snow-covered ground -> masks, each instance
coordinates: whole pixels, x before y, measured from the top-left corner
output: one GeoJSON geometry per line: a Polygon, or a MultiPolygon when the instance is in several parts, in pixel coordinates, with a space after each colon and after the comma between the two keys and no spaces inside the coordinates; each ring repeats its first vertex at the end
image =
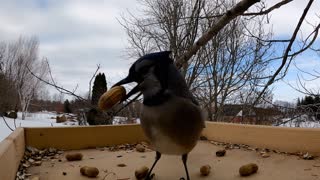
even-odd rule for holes
{"type": "MultiPolygon", "coordinates": [[[[72,122],[68,121],[63,123],[56,123],[56,117],[58,114],[54,112],[48,112],[44,111],[42,112],[32,113],[28,113],[25,120],[22,120],[21,117],[22,117],[21,113],[18,113],[18,118],[15,120],[15,124],[13,119],[5,117],[5,119],[9,126],[13,129],[15,129],[15,127],[42,127],[63,126],[71,126],[78,125],[78,123],[76,122],[72,122]]],[[[0,142],[4,139],[12,132],[7,126],[4,121],[2,117],[0,117],[0,142]]],[[[122,121],[126,121],[126,117],[117,117],[119,116],[115,117],[114,116],[113,125],[121,124],[125,123],[122,121]]],[[[130,123],[140,123],[140,119],[138,119],[130,123]]]]}
{"type": "MultiPolygon", "coordinates": [[[[291,121],[289,122],[278,126],[281,127],[294,127],[309,128],[320,128],[320,122],[307,121],[303,122],[291,121]]],[[[284,120],[286,120],[285,118],[284,120]]]]}
{"type": "Polygon", "coordinates": [[[140,118],[132,118],[131,122],[130,120],[129,122],[126,117],[116,116],[114,116],[113,119],[112,123],[113,125],[126,124],[130,123],[131,124],[140,124],[140,118]]]}
{"type": "Polygon", "coordinates": [[[320,128],[320,121],[318,120],[314,117],[310,117],[307,115],[304,114],[294,119],[286,118],[282,119],[282,123],[283,122],[285,123],[278,126],[280,127],[293,127],[310,128],[320,128]]]}
{"type": "MultiPolygon", "coordinates": [[[[73,126],[79,124],[76,122],[72,122],[68,121],[64,123],[56,123],[56,118],[57,114],[53,112],[47,112],[43,111],[45,112],[29,113],[27,116],[25,120],[21,120],[21,113],[18,113],[18,117],[15,122],[14,126],[14,120],[10,118],[5,117],[5,119],[9,126],[13,129],[15,129],[16,124],[16,127],[42,127],[63,126],[73,126]]],[[[295,127],[299,124],[299,127],[316,128],[320,128],[320,122],[318,121],[309,121],[305,120],[305,121],[302,120],[303,118],[307,119],[306,117],[302,116],[299,123],[295,120],[287,122],[287,123],[280,125],[280,127],[295,127]],[[301,120],[303,121],[302,123],[301,120]]],[[[2,117],[0,117],[0,142],[4,139],[12,132],[7,126],[4,121],[2,117]]],[[[127,119],[123,117],[122,117],[114,117],[113,124],[123,124],[121,123],[127,119]]],[[[140,119],[136,119],[135,121],[131,122],[132,123],[140,123],[140,119]]],[[[283,123],[284,122],[290,119],[283,119],[283,123]]]]}
{"type": "MultiPolygon", "coordinates": [[[[56,123],[56,118],[57,114],[53,112],[39,112],[37,113],[31,113],[27,114],[27,116],[25,120],[21,120],[21,113],[18,113],[18,117],[15,122],[17,128],[18,127],[42,127],[61,126],[66,126],[77,125],[77,123],[75,122],[68,122],[70,121],[63,123],[56,123]]],[[[0,142],[5,138],[12,132],[7,126],[4,121],[2,117],[0,117],[0,142]]],[[[10,118],[5,117],[5,119],[9,126],[13,129],[15,129],[14,120],[10,118]]]]}

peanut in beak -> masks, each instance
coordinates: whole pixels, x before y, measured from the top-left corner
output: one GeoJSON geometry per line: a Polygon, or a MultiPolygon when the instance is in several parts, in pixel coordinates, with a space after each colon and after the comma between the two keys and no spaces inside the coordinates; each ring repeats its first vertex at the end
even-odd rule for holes
{"type": "Polygon", "coordinates": [[[103,94],[100,98],[98,104],[99,109],[103,110],[107,110],[111,108],[117,103],[121,101],[126,95],[126,91],[124,87],[122,86],[115,86],[108,91],[103,94]]]}

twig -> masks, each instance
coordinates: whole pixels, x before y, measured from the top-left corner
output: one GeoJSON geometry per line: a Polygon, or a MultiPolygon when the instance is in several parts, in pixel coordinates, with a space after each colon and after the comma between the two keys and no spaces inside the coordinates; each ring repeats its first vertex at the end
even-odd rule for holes
{"type": "MultiPolygon", "coordinates": [[[[308,49],[310,49],[315,50],[311,47],[316,40],[318,36],[320,27],[320,23],[315,27],[314,31],[309,34],[305,41],[307,41],[311,36],[312,34],[313,36],[313,37],[307,45],[306,44],[304,41],[303,47],[299,50],[293,53],[289,54],[288,53],[288,57],[292,58],[305,51],[308,49]]],[[[282,59],[284,57],[282,56],[269,59],[269,60],[273,61],[272,60],[282,59]]]]}
{"type": "Polygon", "coordinates": [[[88,100],[90,100],[91,96],[91,85],[92,81],[96,75],[98,71],[100,68],[100,63],[99,65],[98,63],[97,68],[89,82],[89,89],[88,100]]]}
{"type": "MultiPolygon", "coordinates": [[[[45,61],[47,65],[50,78],[52,82],[52,84],[56,85],[54,86],[53,87],[57,88],[55,89],[62,94],[65,94],[65,92],[64,92],[60,89],[56,87],[55,86],[57,86],[57,84],[54,79],[52,75],[52,73],[49,63],[47,59],[45,59],[45,61]]],[[[78,83],[75,88],[74,88],[72,92],[75,93],[76,89],[77,91],[78,85],[78,83]]],[[[46,82],[40,79],[40,81],[45,82],[46,84],[46,82]]],[[[37,78],[39,79],[38,76],[37,78]]]]}
{"type": "MultiPolygon", "coordinates": [[[[251,16],[264,15],[268,14],[273,11],[277,9],[278,9],[284,5],[285,5],[293,1],[294,0],[282,0],[282,1],[276,4],[275,4],[267,9],[263,11],[262,10],[258,12],[254,12],[246,13],[241,14],[240,16],[251,16]]],[[[222,14],[208,15],[204,16],[200,16],[184,17],[180,19],[188,19],[195,18],[202,19],[219,18],[225,15],[227,13],[224,13],[222,14]]],[[[146,24],[141,24],[141,26],[150,26],[152,25],[164,23],[164,21],[157,21],[157,22],[146,24]]]]}
{"type": "MultiPolygon", "coordinates": [[[[287,63],[289,53],[291,50],[293,44],[299,31],[302,24],[313,2],[313,0],[310,0],[305,9],[304,10],[303,14],[301,16],[293,34],[288,45],[284,54],[283,59],[281,64],[273,75],[269,80],[260,93],[254,103],[255,104],[256,104],[267,89],[275,80],[276,78],[285,66],[287,63]]],[[[289,61],[291,62],[293,55],[289,61]]]]}
{"type": "Polygon", "coordinates": [[[238,16],[242,14],[250,7],[254,4],[260,1],[258,0],[243,0],[238,3],[231,9],[217,20],[206,33],[203,34],[196,42],[196,43],[191,46],[189,50],[180,57],[178,58],[176,62],[175,62],[177,67],[180,68],[184,65],[183,64],[187,63],[190,58],[195,54],[197,53],[200,48],[208,43],[210,39],[217,35],[219,31],[227,25],[227,24],[238,16]]]}
{"type": "Polygon", "coordinates": [[[56,85],[54,81],[52,82],[54,83],[51,83],[43,79],[32,72],[28,66],[27,67],[28,71],[35,77],[39,80],[49,85],[54,87],[60,92],[66,94],[71,95],[79,99],[80,100],[85,101],[87,100],[81,97],[82,96],[77,95],[73,92],[57,85],[56,85]]]}
{"type": "MultiPolygon", "coordinates": [[[[94,108],[96,108],[96,106],[95,106],[90,103],[85,99],[78,95],[76,95],[74,91],[71,91],[57,85],[53,79],[53,77],[51,71],[49,67],[48,61],[46,61],[48,66],[50,76],[53,83],[47,81],[33,73],[27,65],[27,67],[28,71],[35,77],[39,80],[49,85],[54,87],[60,92],[66,94],[71,95],[86,103],[89,107],[94,108]]],[[[115,112],[112,112],[112,116],[114,116],[117,114],[126,107],[132,102],[137,99],[137,98],[141,96],[141,93],[133,99],[128,103],[115,112]]],[[[94,78],[96,73],[97,73],[100,68],[100,65],[98,65],[96,70],[90,81],[94,78]]],[[[110,116],[108,113],[104,112],[101,112],[104,114],[108,116],[110,116]]],[[[113,117],[109,117],[111,118],[113,117]]],[[[91,85],[90,86],[91,88],[91,85]]]]}
{"type": "Polygon", "coordinates": [[[297,84],[298,87],[294,87],[292,84],[288,83],[285,83],[295,90],[301,93],[306,95],[317,96],[320,94],[318,93],[311,92],[313,91],[311,89],[307,89],[306,85],[302,83],[300,76],[297,76],[298,81],[297,84]],[[301,90],[299,87],[299,86],[302,88],[301,90]]]}
{"type": "Polygon", "coordinates": [[[264,15],[269,13],[274,10],[279,8],[284,5],[294,0],[282,0],[282,1],[274,5],[266,10],[258,12],[246,13],[243,14],[243,16],[247,16],[260,15],[264,15]]]}
{"type": "Polygon", "coordinates": [[[113,117],[114,116],[124,109],[125,108],[130,104],[140,97],[142,95],[141,91],[139,94],[127,103],[115,112],[113,113],[113,117]]]}
{"type": "MultiPolygon", "coordinates": [[[[58,86],[54,81],[52,77],[51,71],[49,69],[49,73],[53,82],[54,83],[49,82],[38,76],[31,71],[29,67],[27,67],[28,71],[35,77],[39,80],[47,84],[56,88],[59,92],[64,94],[71,95],[84,102],[88,107],[92,108],[96,108],[96,106],[95,106],[90,103],[88,103],[88,101],[80,96],[74,93],[76,92],[72,91],[71,91],[62,87],[58,86]]],[[[108,113],[102,112],[103,114],[107,114],[108,113]]]]}
{"type": "Polygon", "coordinates": [[[298,117],[302,116],[302,114],[300,114],[298,115],[293,117],[288,120],[281,122],[282,123],[278,123],[274,126],[279,126],[287,123],[294,120],[298,117]]]}
{"type": "Polygon", "coordinates": [[[300,71],[303,73],[313,77],[313,79],[309,79],[306,81],[312,81],[316,79],[320,78],[320,76],[319,71],[318,73],[315,69],[314,72],[318,74],[311,73],[304,70],[299,67],[298,66],[294,61],[294,66],[300,71]]]}
{"type": "MultiPolygon", "coordinates": [[[[272,11],[276,9],[278,9],[284,5],[285,5],[293,1],[294,0],[282,0],[282,1],[278,3],[263,11],[262,10],[259,12],[244,13],[240,16],[251,16],[264,15],[268,14],[272,11]]],[[[219,14],[217,15],[212,16],[200,17],[201,18],[215,18],[223,16],[225,14],[219,14]]]]}

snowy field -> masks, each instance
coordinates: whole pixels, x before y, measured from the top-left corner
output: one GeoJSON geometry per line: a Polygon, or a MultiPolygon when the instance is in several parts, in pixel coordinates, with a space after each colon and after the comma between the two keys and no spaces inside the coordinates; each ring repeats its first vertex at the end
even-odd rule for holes
{"type": "MultiPolygon", "coordinates": [[[[278,126],[281,127],[294,127],[309,128],[320,128],[320,122],[306,121],[302,122],[296,121],[291,121],[289,122],[278,126]]],[[[284,121],[288,120],[289,119],[284,119],[284,121]]]]}
{"type": "Polygon", "coordinates": [[[304,114],[300,116],[293,119],[287,118],[282,119],[282,122],[285,123],[278,126],[280,127],[293,127],[310,128],[320,128],[320,121],[315,118],[314,116],[310,117],[308,115],[304,114]]]}
{"type": "MultiPolygon", "coordinates": [[[[74,126],[78,124],[77,122],[72,122],[68,121],[63,123],[56,123],[56,118],[57,114],[53,112],[39,112],[37,113],[29,113],[26,118],[25,120],[21,120],[21,113],[18,113],[18,117],[14,124],[14,120],[10,118],[5,117],[5,119],[9,126],[13,129],[15,129],[15,127],[45,127],[70,126],[74,126]]],[[[299,122],[295,120],[287,122],[287,123],[280,125],[280,127],[295,127],[316,128],[320,128],[320,122],[314,121],[307,121],[305,116],[304,120],[302,117],[299,122]]],[[[0,117],[0,141],[1,141],[7,137],[12,131],[8,128],[4,121],[2,117],[0,117]]],[[[126,118],[122,117],[114,117],[113,124],[123,124],[124,121],[125,123],[126,118]]],[[[134,121],[130,123],[140,123],[140,122],[139,118],[134,121]]],[[[285,122],[290,119],[283,119],[283,122],[285,122]]]]}
{"type": "MultiPolygon", "coordinates": [[[[43,127],[62,126],[68,126],[77,125],[77,123],[76,122],[72,122],[56,123],[56,118],[57,114],[52,112],[39,112],[37,113],[31,113],[27,114],[27,116],[25,120],[21,120],[21,113],[18,113],[18,117],[15,122],[15,125],[13,119],[5,117],[5,119],[9,126],[13,129],[15,129],[15,127],[43,127]]],[[[1,141],[7,137],[12,131],[8,128],[4,121],[2,117],[0,117],[0,141],[1,141]]]]}

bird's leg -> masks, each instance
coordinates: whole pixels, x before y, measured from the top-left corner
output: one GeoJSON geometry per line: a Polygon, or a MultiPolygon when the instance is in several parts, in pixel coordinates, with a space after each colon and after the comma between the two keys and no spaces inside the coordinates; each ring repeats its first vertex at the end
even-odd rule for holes
{"type": "MultiPolygon", "coordinates": [[[[191,180],[190,179],[187,166],[187,162],[188,154],[183,154],[182,157],[182,159],[186,173],[187,177],[187,180],[191,180]]],[[[180,179],[185,179],[183,178],[182,178],[180,179]]]]}
{"type": "Polygon", "coordinates": [[[146,177],[145,180],[151,180],[152,179],[154,175],[152,174],[151,176],[151,173],[156,164],[161,157],[161,153],[157,151],[156,150],[156,155],[155,160],[153,164],[146,177]]]}

